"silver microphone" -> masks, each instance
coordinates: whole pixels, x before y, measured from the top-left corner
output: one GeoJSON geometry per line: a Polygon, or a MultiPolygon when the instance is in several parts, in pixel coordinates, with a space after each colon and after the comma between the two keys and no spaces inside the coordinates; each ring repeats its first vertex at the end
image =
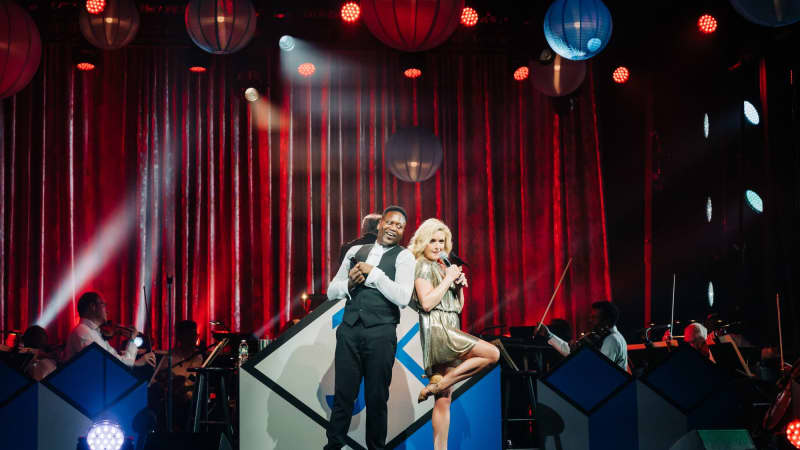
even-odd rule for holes
{"type": "Polygon", "coordinates": [[[451,264],[450,260],[449,259],[449,255],[445,252],[443,251],[439,253],[438,256],[442,261],[445,265],[449,267],[451,264]]]}

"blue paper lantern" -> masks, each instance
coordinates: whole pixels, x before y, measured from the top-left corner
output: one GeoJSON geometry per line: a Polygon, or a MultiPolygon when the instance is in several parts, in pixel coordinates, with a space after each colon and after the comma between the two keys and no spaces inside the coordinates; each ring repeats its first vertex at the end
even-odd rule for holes
{"type": "Polygon", "coordinates": [[[609,10],[601,0],[557,0],[549,7],[544,20],[544,32],[547,42],[554,51],[566,59],[575,60],[585,60],[594,56],[604,49],[610,39],[612,28],[612,19],[609,10]]]}
{"type": "Polygon", "coordinates": [[[730,0],[731,5],[740,15],[749,21],[761,25],[771,27],[778,27],[790,25],[800,21],[800,0],[730,0]]]}

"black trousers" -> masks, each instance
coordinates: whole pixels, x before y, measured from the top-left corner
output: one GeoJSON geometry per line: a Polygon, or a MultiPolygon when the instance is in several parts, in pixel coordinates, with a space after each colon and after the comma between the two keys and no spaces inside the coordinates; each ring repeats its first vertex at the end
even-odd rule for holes
{"type": "Polygon", "coordinates": [[[366,441],[368,449],[384,449],[387,431],[387,404],[397,343],[396,324],[384,324],[366,328],[360,320],[353,326],[342,323],[336,331],[337,340],[334,365],[335,369],[335,385],[334,402],[329,426],[327,430],[328,444],[323,448],[327,450],[340,449],[345,445],[345,438],[349,429],[353,413],[354,403],[357,398],[362,377],[364,377],[366,410],[366,441]]]}

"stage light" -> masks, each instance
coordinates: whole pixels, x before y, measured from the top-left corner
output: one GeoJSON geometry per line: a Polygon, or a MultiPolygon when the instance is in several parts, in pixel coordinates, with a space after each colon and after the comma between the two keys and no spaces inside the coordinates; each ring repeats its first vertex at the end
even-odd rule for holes
{"type": "Polygon", "coordinates": [[[709,138],[710,125],[709,120],[709,116],[706,112],[706,114],[704,114],[703,123],[703,133],[705,138],[709,138]]]}
{"type": "Polygon", "coordinates": [[[745,194],[745,198],[748,205],[752,209],[759,214],[763,212],[763,202],[760,196],[755,192],[751,190],[746,190],[745,194]]]}
{"type": "Polygon", "coordinates": [[[207,71],[207,70],[205,67],[201,66],[191,66],[190,68],[189,66],[189,71],[193,73],[203,73],[207,71]]]}
{"type": "Polygon", "coordinates": [[[253,87],[249,87],[244,90],[244,98],[249,102],[254,102],[258,100],[259,98],[259,93],[257,89],[253,87]]]}
{"type": "Polygon", "coordinates": [[[529,68],[526,66],[520,66],[515,70],[513,74],[513,78],[517,81],[523,81],[527,79],[529,75],[529,68]]]}
{"type": "Polygon", "coordinates": [[[710,195],[707,199],[705,211],[706,213],[707,222],[710,223],[712,219],[712,215],[713,211],[712,206],[712,201],[710,195]]]}
{"type": "Polygon", "coordinates": [[[81,71],[90,71],[95,69],[95,65],[89,62],[81,62],[76,65],[77,69],[81,71]]]}
{"type": "Polygon", "coordinates": [[[73,50],[72,57],[72,61],[77,69],[84,72],[93,70],[97,67],[99,58],[98,59],[98,54],[96,49],[89,47],[78,47],[73,50]]]}
{"type": "Polygon", "coordinates": [[[125,441],[123,431],[119,425],[108,420],[103,420],[92,425],[87,435],[87,442],[91,450],[119,450],[125,441]]]}
{"type": "Polygon", "coordinates": [[[712,16],[708,14],[703,14],[698,20],[697,24],[700,31],[705,34],[709,34],[714,32],[717,28],[717,23],[716,19],[712,16]]]}
{"type": "Polygon", "coordinates": [[[757,110],[753,104],[748,101],[744,101],[743,107],[745,118],[746,116],[747,121],[753,125],[758,125],[760,121],[759,115],[757,110]]]}
{"type": "Polygon", "coordinates": [[[708,305],[709,307],[713,307],[714,301],[714,293],[713,284],[710,280],[708,283],[707,292],[708,305]]]}
{"type": "Polygon", "coordinates": [[[476,10],[470,7],[464,7],[461,14],[460,20],[461,24],[467,27],[472,27],[476,25],[478,21],[479,16],[476,10]]]}
{"type": "Polygon", "coordinates": [[[292,51],[295,47],[295,41],[293,37],[288,35],[283,35],[279,40],[279,46],[281,50],[287,52],[292,51]]]}
{"type": "Polygon", "coordinates": [[[422,74],[421,70],[416,68],[409,68],[404,71],[404,76],[410,79],[415,79],[421,76],[422,74]]]}
{"type": "Polygon", "coordinates": [[[359,19],[360,15],[360,8],[357,2],[350,1],[343,4],[341,8],[340,13],[342,20],[347,23],[355,23],[359,19]]]}
{"type": "Polygon", "coordinates": [[[298,69],[298,73],[304,77],[308,78],[312,76],[315,72],[316,70],[315,65],[309,62],[307,62],[299,65],[297,71],[298,69]]]}
{"type": "Polygon", "coordinates": [[[786,427],[785,431],[787,440],[796,448],[800,448],[800,420],[796,419],[790,422],[786,427]]]}
{"type": "Polygon", "coordinates": [[[86,0],[86,10],[91,14],[99,14],[103,12],[106,4],[105,0],[86,0]]]}
{"type": "Polygon", "coordinates": [[[630,72],[627,68],[623,66],[618,66],[612,74],[612,78],[615,83],[622,84],[626,83],[630,77],[630,72]]]}

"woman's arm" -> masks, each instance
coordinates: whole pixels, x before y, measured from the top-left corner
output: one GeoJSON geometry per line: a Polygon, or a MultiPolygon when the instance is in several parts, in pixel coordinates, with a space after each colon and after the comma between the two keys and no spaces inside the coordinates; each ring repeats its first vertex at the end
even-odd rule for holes
{"type": "Polygon", "coordinates": [[[421,278],[417,278],[414,283],[418,299],[421,306],[426,312],[430,311],[441,302],[443,296],[453,283],[461,274],[461,268],[455,265],[451,265],[446,269],[445,276],[441,283],[435,289],[428,279],[421,278]]]}

